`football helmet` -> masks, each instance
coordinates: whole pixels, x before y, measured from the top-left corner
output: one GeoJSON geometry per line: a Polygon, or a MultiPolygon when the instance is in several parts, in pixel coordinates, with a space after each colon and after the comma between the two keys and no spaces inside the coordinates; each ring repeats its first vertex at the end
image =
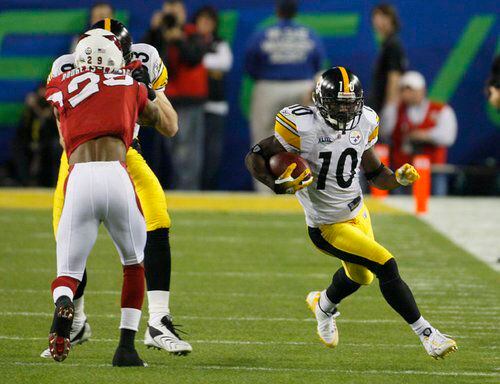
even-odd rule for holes
{"type": "Polygon", "coordinates": [[[340,66],[334,67],[324,72],[319,79],[313,92],[313,100],[321,115],[332,128],[341,131],[353,130],[359,122],[362,112],[364,103],[362,86],[359,78],[346,68],[340,66]]]}
{"type": "Polygon", "coordinates": [[[99,21],[91,26],[91,30],[94,29],[103,29],[112,33],[117,37],[120,42],[122,49],[124,59],[127,64],[131,61],[132,57],[131,48],[132,42],[132,38],[129,32],[123,23],[115,19],[106,18],[99,21]]]}
{"type": "Polygon", "coordinates": [[[83,34],[80,39],[75,49],[75,66],[79,68],[87,66],[102,67],[111,70],[117,70],[122,68],[125,64],[121,47],[121,45],[116,36],[111,32],[101,29],[94,29],[83,34]]]}

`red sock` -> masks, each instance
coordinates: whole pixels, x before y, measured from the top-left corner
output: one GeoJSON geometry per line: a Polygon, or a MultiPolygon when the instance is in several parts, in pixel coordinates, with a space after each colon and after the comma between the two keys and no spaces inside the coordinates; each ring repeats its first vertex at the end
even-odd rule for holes
{"type": "Polygon", "coordinates": [[[68,276],[59,276],[52,282],[51,287],[54,303],[56,303],[57,299],[62,296],[68,296],[72,300],[77,288],[79,284],[78,280],[68,276]]]}
{"type": "Polygon", "coordinates": [[[141,310],[144,298],[145,284],[144,267],[139,264],[123,266],[123,281],[121,301],[121,308],[132,308],[141,310]]]}

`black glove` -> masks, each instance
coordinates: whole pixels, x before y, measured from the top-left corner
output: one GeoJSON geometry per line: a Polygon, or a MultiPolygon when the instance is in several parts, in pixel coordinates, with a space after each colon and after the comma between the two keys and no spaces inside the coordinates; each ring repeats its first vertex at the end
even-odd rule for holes
{"type": "Polygon", "coordinates": [[[148,94],[148,99],[152,101],[156,100],[156,94],[152,87],[150,78],[149,73],[146,67],[145,66],[141,66],[141,67],[134,70],[131,74],[135,81],[145,84],[147,88],[148,94]]]}

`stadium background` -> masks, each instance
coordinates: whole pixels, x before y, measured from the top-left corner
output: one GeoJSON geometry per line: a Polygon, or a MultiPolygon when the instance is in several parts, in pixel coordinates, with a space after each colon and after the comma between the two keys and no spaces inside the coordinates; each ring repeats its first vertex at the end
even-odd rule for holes
{"type": "MultiPolygon", "coordinates": [[[[490,158],[500,159],[500,114],[487,105],[484,95],[484,86],[494,54],[500,52],[498,2],[494,0],[483,0],[479,2],[451,1],[400,1],[391,1],[399,10],[403,25],[401,34],[410,62],[410,68],[420,70],[427,78],[431,99],[449,102],[456,111],[459,124],[459,137],[450,152],[449,163],[464,165],[483,164],[490,158]]],[[[23,105],[25,95],[44,79],[54,58],[66,52],[73,35],[82,31],[86,23],[88,9],[92,1],[75,0],[70,3],[66,1],[22,0],[1,0],[0,5],[0,144],[4,150],[0,152],[0,165],[13,155],[9,148],[23,105]]],[[[251,180],[244,167],[243,158],[249,146],[248,122],[246,118],[251,90],[251,81],[243,74],[243,54],[249,35],[257,28],[273,19],[273,2],[260,0],[233,1],[229,0],[209,1],[222,12],[222,35],[231,42],[235,61],[227,82],[230,111],[225,143],[224,177],[220,184],[222,189],[231,190],[251,189],[251,180]]],[[[301,2],[299,20],[315,29],[325,42],[330,63],[346,65],[359,74],[365,88],[369,91],[372,66],[377,52],[377,41],[370,22],[370,10],[379,1],[324,1],[315,0],[301,2]]],[[[161,1],[132,1],[117,0],[112,2],[118,12],[118,18],[126,22],[135,40],[139,41],[148,27],[152,13],[161,6],[161,1]]],[[[208,2],[204,0],[191,0],[186,2],[190,13],[208,2]]],[[[147,153],[147,139],[142,143],[147,153]]]]}

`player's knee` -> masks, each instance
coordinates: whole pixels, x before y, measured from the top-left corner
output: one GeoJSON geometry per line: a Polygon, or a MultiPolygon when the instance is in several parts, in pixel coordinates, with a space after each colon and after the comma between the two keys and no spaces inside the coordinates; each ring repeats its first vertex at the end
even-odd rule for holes
{"type": "Polygon", "coordinates": [[[391,281],[400,277],[398,268],[396,260],[392,257],[387,261],[387,262],[380,266],[376,272],[377,278],[378,278],[380,282],[386,282],[391,281]]]}
{"type": "Polygon", "coordinates": [[[352,280],[357,283],[361,285],[370,285],[374,279],[374,276],[372,272],[365,268],[361,269],[357,268],[359,269],[350,270],[352,269],[346,270],[346,272],[347,276],[352,280]]]}

